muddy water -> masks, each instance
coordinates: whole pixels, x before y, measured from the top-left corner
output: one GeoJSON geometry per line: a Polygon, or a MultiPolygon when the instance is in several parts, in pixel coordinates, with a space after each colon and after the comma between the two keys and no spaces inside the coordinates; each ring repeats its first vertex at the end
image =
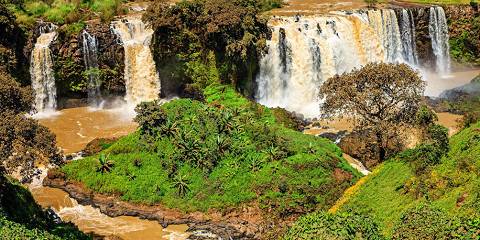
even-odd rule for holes
{"type": "Polygon", "coordinates": [[[69,197],[67,193],[60,189],[45,187],[41,186],[41,180],[47,174],[43,174],[42,178],[34,180],[29,187],[37,203],[46,208],[50,207],[56,212],[63,221],[75,223],[81,231],[88,233],[94,233],[98,235],[118,237],[125,240],[135,240],[139,239],[150,240],[158,240],[165,239],[180,240],[187,239],[189,235],[186,232],[188,225],[171,225],[164,229],[158,222],[154,221],[143,220],[135,217],[124,216],[112,218],[103,214],[97,209],[90,206],[79,205],[75,200],[69,197]]]}
{"type": "MultiPolygon", "coordinates": [[[[115,236],[127,240],[146,239],[144,240],[171,239],[180,240],[185,239],[190,235],[186,233],[187,225],[173,225],[163,228],[158,222],[154,221],[143,220],[135,217],[124,216],[112,218],[103,214],[97,209],[90,206],[84,206],[79,204],[73,199],[69,197],[67,193],[60,189],[45,187],[42,186],[41,181],[46,174],[45,172],[40,179],[36,179],[29,187],[36,201],[45,208],[50,207],[58,214],[63,221],[72,222],[79,227],[80,231],[106,236],[115,236]]],[[[47,116],[43,116],[39,120],[41,124],[47,127],[55,133],[57,137],[57,145],[63,149],[66,154],[80,151],[85,147],[87,143],[96,138],[106,138],[123,136],[135,131],[137,125],[132,121],[133,115],[131,108],[107,110],[99,110],[85,107],[62,110],[54,114],[47,116]]]]}
{"type": "Polygon", "coordinates": [[[305,15],[309,15],[321,13],[327,13],[333,11],[358,9],[363,8],[367,6],[363,0],[338,1],[332,0],[288,0],[286,5],[279,9],[275,9],[271,11],[271,14],[274,15],[289,16],[298,14],[305,15]]]}
{"type": "Polygon", "coordinates": [[[471,80],[480,74],[480,69],[476,68],[477,69],[468,69],[458,70],[454,71],[447,76],[441,76],[435,73],[427,72],[423,73],[424,77],[427,82],[427,86],[425,91],[425,95],[430,96],[434,96],[434,97],[438,96],[445,90],[454,88],[470,83],[471,80]]]}
{"type": "Polygon", "coordinates": [[[57,137],[57,145],[67,154],[81,151],[89,142],[96,138],[106,138],[123,136],[135,131],[137,125],[132,121],[133,115],[130,110],[121,108],[109,110],[100,110],[87,107],[65,109],[53,115],[39,119],[40,123],[50,129],[57,137]]]}

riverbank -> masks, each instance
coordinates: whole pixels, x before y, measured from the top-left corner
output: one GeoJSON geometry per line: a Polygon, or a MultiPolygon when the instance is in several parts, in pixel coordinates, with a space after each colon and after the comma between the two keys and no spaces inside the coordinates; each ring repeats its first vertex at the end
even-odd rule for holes
{"type": "Polygon", "coordinates": [[[189,228],[185,231],[192,233],[193,237],[197,235],[207,235],[214,239],[220,237],[223,239],[258,239],[264,230],[264,220],[260,209],[256,206],[245,206],[225,211],[226,212],[210,211],[207,213],[196,212],[187,214],[177,210],[169,209],[158,204],[154,205],[145,205],[125,202],[120,200],[117,196],[111,196],[90,191],[81,183],[66,180],[64,174],[54,170],[51,170],[43,182],[44,186],[63,190],[80,204],[85,205],[90,205],[100,210],[100,212],[110,217],[128,216],[137,217],[144,219],[157,221],[163,226],[187,224],[189,228]]]}

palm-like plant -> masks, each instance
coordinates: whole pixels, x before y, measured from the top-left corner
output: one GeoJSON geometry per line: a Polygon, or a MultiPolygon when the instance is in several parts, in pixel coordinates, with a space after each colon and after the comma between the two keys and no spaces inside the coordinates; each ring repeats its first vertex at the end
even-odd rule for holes
{"type": "Polygon", "coordinates": [[[221,135],[217,135],[216,142],[217,149],[219,153],[223,154],[228,150],[231,143],[229,139],[225,136],[221,135]]]}
{"type": "Polygon", "coordinates": [[[160,130],[162,135],[169,137],[171,137],[175,136],[175,135],[179,129],[178,130],[178,125],[176,122],[169,119],[167,119],[167,121],[161,126],[160,130]]]}
{"type": "Polygon", "coordinates": [[[177,190],[177,194],[182,197],[184,197],[190,190],[188,186],[189,182],[186,177],[187,176],[183,175],[177,174],[173,181],[174,186],[177,190]]]}
{"type": "Polygon", "coordinates": [[[97,169],[97,171],[102,172],[100,173],[110,172],[114,166],[114,162],[108,159],[109,157],[109,155],[106,155],[102,153],[99,158],[98,160],[100,165],[97,169]]]}
{"type": "Polygon", "coordinates": [[[252,172],[256,172],[260,170],[261,168],[262,162],[258,156],[251,156],[251,154],[248,158],[249,164],[249,168],[252,172]]]}
{"type": "Polygon", "coordinates": [[[271,161],[278,160],[280,159],[282,154],[280,149],[277,147],[273,145],[272,145],[266,149],[266,151],[271,161]]]}

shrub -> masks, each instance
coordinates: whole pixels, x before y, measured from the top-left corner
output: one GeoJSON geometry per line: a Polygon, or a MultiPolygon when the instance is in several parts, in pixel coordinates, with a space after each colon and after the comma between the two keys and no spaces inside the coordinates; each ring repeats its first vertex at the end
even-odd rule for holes
{"type": "Polygon", "coordinates": [[[137,114],[134,120],[136,122],[139,124],[141,134],[147,137],[152,140],[157,134],[160,128],[166,120],[166,116],[164,111],[162,110],[161,105],[157,100],[152,102],[143,102],[138,105],[135,109],[137,114]]]}
{"type": "Polygon", "coordinates": [[[284,239],[287,240],[294,240],[335,239],[370,239],[368,240],[384,239],[379,230],[378,224],[372,220],[372,218],[368,215],[355,212],[333,214],[324,212],[316,212],[300,218],[288,231],[284,239]]]}
{"type": "Polygon", "coordinates": [[[4,113],[5,112],[9,111],[15,114],[28,112],[31,110],[33,102],[33,93],[30,87],[21,87],[19,83],[14,80],[10,75],[4,72],[0,68],[0,112],[4,113]]]}
{"type": "Polygon", "coordinates": [[[453,230],[458,223],[456,219],[449,216],[447,213],[440,209],[427,205],[420,205],[422,206],[415,207],[406,211],[401,218],[399,223],[396,224],[393,235],[393,239],[411,240],[422,239],[426,240],[449,239],[450,232],[453,230]]]}

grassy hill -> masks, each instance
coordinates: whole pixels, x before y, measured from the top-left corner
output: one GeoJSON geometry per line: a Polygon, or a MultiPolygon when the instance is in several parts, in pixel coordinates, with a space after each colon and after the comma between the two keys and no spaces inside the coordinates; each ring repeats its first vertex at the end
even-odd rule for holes
{"type": "MultiPolygon", "coordinates": [[[[343,198],[340,205],[331,211],[336,213],[316,213],[317,217],[308,216],[298,222],[291,230],[287,238],[296,239],[301,238],[292,238],[292,233],[302,228],[304,233],[307,229],[318,232],[318,228],[325,230],[324,226],[311,229],[312,223],[316,226],[322,226],[326,215],[333,219],[346,214],[357,214],[374,222],[370,225],[378,228],[383,239],[478,239],[480,235],[480,222],[479,218],[480,208],[480,123],[477,123],[453,136],[450,140],[450,150],[438,163],[421,170],[415,167],[418,161],[417,154],[420,148],[409,150],[386,162],[377,167],[370,175],[359,181],[358,186],[354,186],[343,198]],[[308,217],[310,224],[306,224],[308,217]]],[[[337,234],[340,231],[332,231],[341,239],[352,239],[355,234],[365,232],[354,230],[348,235],[337,234]]],[[[311,239],[306,237],[300,239],[311,239]]]]}

